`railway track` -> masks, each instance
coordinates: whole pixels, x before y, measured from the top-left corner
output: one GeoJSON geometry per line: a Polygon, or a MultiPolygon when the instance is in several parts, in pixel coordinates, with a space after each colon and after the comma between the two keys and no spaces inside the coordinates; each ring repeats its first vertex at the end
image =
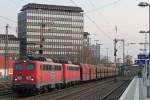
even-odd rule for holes
{"type": "Polygon", "coordinates": [[[105,84],[109,82],[113,82],[113,79],[105,79],[107,80],[93,82],[89,83],[86,83],[81,85],[77,85],[73,87],[68,88],[57,91],[54,91],[52,92],[39,95],[26,98],[20,99],[23,100],[65,100],[62,98],[67,98],[71,96],[71,97],[77,93],[79,93],[87,91],[90,89],[95,87],[95,85],[99,85],[102,86],[100,85],[105,84]]]}
{"type": "Polygon", "coordinates": [[[8,95],[13,93],[11,88],[12,86],[12,85],[10,81],[0,81],[0,96],[8,95]]]}
{"type": "Polygon", "coordinates": [[[11,89],[7,89],[5,90],[0,90],[0,96],[3,96],[8,95],[13,93],[11,89]]]}
{"type": "Polygon", "coordinates": [[[24,98],[17,98],[12,96],[8,96],[10,97],[6,99],[1,99],[4,100],[36,100],[117,100],[115,98],[119,98],[123,91],[129,83],[131,81],[128,79],[121,79],[121,78],[116,82],[111,78],[107,79],[104,79],[106,80],[92,82],[78,85],[76,85],[72,87],[67,88],[59,90],[55,90],[50,92],[38,95],[24,98]],[[114,97],[113,99],[112,97],[114,96],[114,97]]]}
{"type": "MultiPolygon", "coordinates": [[[[111,80],[106,82],[101,83],[97,83],[92,85],[93,86],[88,86],[84,88],[81,88],[76,90],[72,90],[72,92],[70,92],[66,91],[66,95],[65,93],[62,95],[49,96],[49,99],[47,98],[42,98],[38,100],[102,100],[103,100],[106,95],[109,95],[106,93],[108,93],[113,90],[115,91],[115,89],[120,88],[122,84],[123,86],[124,82],[125,84],[127,80],[121,80],[116,83],[115,81],[115,84],[113,80],[111,80]]],[[[115,100],[117,99],[112,99],[113,98],[109,99],[104,99],[107,100],[115,100]]]]}
{"type": "MultiPolygon", "coordinates": [[[[89,91],[85,91],[78,93],[77,93],[69,97],[66,97],[59,99],[56,100],[103,100],[103,99],[107,93],[108,93],[115,88],[122,85],[123,82],[124,84],[124,81],[120,80],[122,81],[115,82],[114,84],[114,81],[104,84],[95,86],[95,87],[88,90],[89,91]]],[[[113,98],[109,99],[110,100],[117,100],[115,99],[111,99],[113,98]]],[[[107,98],[106,100],[108,100],[107,98]]]]}
{"type": "MultiPolygon", "coordinates": [[[[76,91],[73,92],[67,95],[59,97],[57,97],[53,100],[57,99],[58,100],[82,100],[82,99],[84,95],[89,95],[87,94],[94,92],[92,91],[98,89],[96,88],[100,86],[102,89],[108,86],[108,84],[111,84],[115,81],[111,80],[103,83],[99,83],[89,87],[84,88],[86,89],[81,89],[76,92],[76,91]]],[[[85,100],[84,98],[83,100],[85,100]]]]}
{"type": "Polygon", "coordinates": [[[109,93],[105,95],[102,99],[103,100],[119,100],[120,96],[122,95],[126,88],[129,84],[131,80],[126,80],[126,81],[121,84],[121,85],[116,88],[112,89],[112,91],[108,92],[109,93]]]}

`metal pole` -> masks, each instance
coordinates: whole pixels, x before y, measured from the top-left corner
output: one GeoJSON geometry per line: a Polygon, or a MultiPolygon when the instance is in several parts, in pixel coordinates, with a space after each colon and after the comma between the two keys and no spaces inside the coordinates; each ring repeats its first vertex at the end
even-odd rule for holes
{"type": "Polygon", "coordinates": [[[98,65],[98,50],[97,49],[98,43],[97,42],[100,40],[94,40],[96,41],[96,50],[95,48],[96,54],[96,65],[98,65]]]}
{"type": "Polygon", "coordinates": [[[98,52],[97,47],[98,45],[96,40],[96,65],[98,65],[98,53],[97,50],[98,52]]]}
{"type": "Polygon", "coordinates": [[[106,48],[107,52],[106,50],[107,55],[106,53],[107,64],[107,68],[108,66],[108,48],[106,48]]]}
{"type": "Polygon", "coordinates": [[[89,44],[89,36],[87,39],[87,46],[88,50],[87,54],[88,56],[87,63],[91,63],[89,62],[90,60],[89,61],[90,56],[89,51],[90,51],[89,44]]]}
{"type": "MultiPolygon", "coordinates": [[[[148,70],[149,68],[148,73],[148,83],[149,83],[147,87],[147,97],[150,98],[150,56],[149,57],[149,61],[148,70]]],[[[150,9],[150,5],[148,5],[149,9],[149,51],[148,55],[150,55],[150,9]]]]}
{"type": "Polygon", "coordinates": [[[107,52],[107,77],[108,75],[108,49],[110,48],[106,48],[107,52]]]}
{"type": "Polygon", "coordinates": [[[100,43],[99,50],[99,64],[101,64],[101,45],[100,43]]]}
{"type": "Polygon", "coordinates": [[[118,40],[114,39],[114,57],[115,57],[114,61],[116,66],[117,66],[116,57],[117,56],[116,53],[117,52],[116,49],[117,51],[116,46],[117,41],[118,40]]]}
{"type": "MultiPolygon", "coordinates": [[[[117,45],[117,39],[115,37],[114,42],[114,60],[116,68],[117,68],[117,64],[116,60],[117,54],[116,43],[117,45]]],[[[116,81],[116,74],[114,77],[114,81],[116,81]]]]}
{"type": "Polygon", "coordinates": [[[5,79],[8,73],[7,72],[7,62],[8,58],[7,60],[8,56],[7,58],[8,54],[8,29],[9,25],[7,23],[6,27],[6,31],[5,42],[5,62],[4,75],[5,79]]]}
{"type": "Polygon", "coordinates": [[[126,41],[122,40],[123,44],[123,75],[124,75],[125,63],[125,42],[126,41]]]}

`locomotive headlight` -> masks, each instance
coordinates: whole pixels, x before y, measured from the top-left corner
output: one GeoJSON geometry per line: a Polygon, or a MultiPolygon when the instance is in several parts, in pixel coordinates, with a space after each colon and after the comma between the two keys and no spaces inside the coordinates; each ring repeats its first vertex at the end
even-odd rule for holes
{"type": "Polygon", "coordinates": [[[17,78],[14,78],[15,81],[17,81],[17,78]]]}
{"type": "Polygon", "coordinates": [[[22,76],[17,76],[18,81],[19,80],[22,80],[22,76]]]}
{"type": "Polygon", "coordinates": [[[26,80],[32,80],[33,82],[34,78],[31,76],[26,76],[26,80]]]}
{"type": "Polygon", "coordinates": [[[32,76],[31,80],[33,81],[34,79],[32,76]]]}
{"type": "Polygon", "coordinates": [[[26,76],[26,80],[30,80],[31,76],[26,76]]]}

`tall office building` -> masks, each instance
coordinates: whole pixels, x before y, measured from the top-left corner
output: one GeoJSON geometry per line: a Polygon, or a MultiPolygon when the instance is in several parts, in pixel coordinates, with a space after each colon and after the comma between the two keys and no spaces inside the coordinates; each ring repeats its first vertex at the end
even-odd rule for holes
{"type": "Polygon", "coordinates": [[[20,51],[22,55],[24,55],[31,52],[38,54],[39,49],[43,48],[43,55],[48,57],[59,58],[68,59],[72,60],[77,61],[77,60],[79,56],[78,55],[83,47],[84,43],[84,39],[83,20],[83,10],[79,7],[66,6],[50,5],[40,4],[30,3],[22,7],[21,11],[18,15],[18,37],[21,39],[20,44],[20,51]],[[43,46],[40,47],[41,43],[43,46]]]}

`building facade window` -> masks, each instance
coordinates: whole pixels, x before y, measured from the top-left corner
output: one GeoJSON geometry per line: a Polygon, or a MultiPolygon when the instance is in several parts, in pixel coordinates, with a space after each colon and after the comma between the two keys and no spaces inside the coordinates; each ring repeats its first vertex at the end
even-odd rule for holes
{"type": "Polygon", "coordinates": [[[31,49],[35,49],[35,53],[38,53],[39,48],[40,38],[40,37],[43,32],[44,41],[43,45],[44,51],[44,55],[48,57],[65,58],[69,55],[65,55],[68,54],[71,56],[73,54],[78,54],[79,50],[83,45],[83,32],[84,34],[83,25],[83,11],[81,8],[77,7],[57,6],[52,5],[34,4],[27,4],[21,9],[21,13],[19,13],[18,20],[18,26],[20,26],[18,30],[19,30],[18,35],[19,36],[21,37],[22,35],[27,37],[26,38],[27,44],[31,43],[31,42],[35,44],[34,46],[26,46],[27,51],[26,53],[30,52],[31,49]],[[41,24],[43,24],[46,26],[43,28],[41,28],[41,24]],[[72,49],[74,48],[80,48],[78,49],[72,49]],[[31,6],[33,7],[28,7],[31,6]]]}

